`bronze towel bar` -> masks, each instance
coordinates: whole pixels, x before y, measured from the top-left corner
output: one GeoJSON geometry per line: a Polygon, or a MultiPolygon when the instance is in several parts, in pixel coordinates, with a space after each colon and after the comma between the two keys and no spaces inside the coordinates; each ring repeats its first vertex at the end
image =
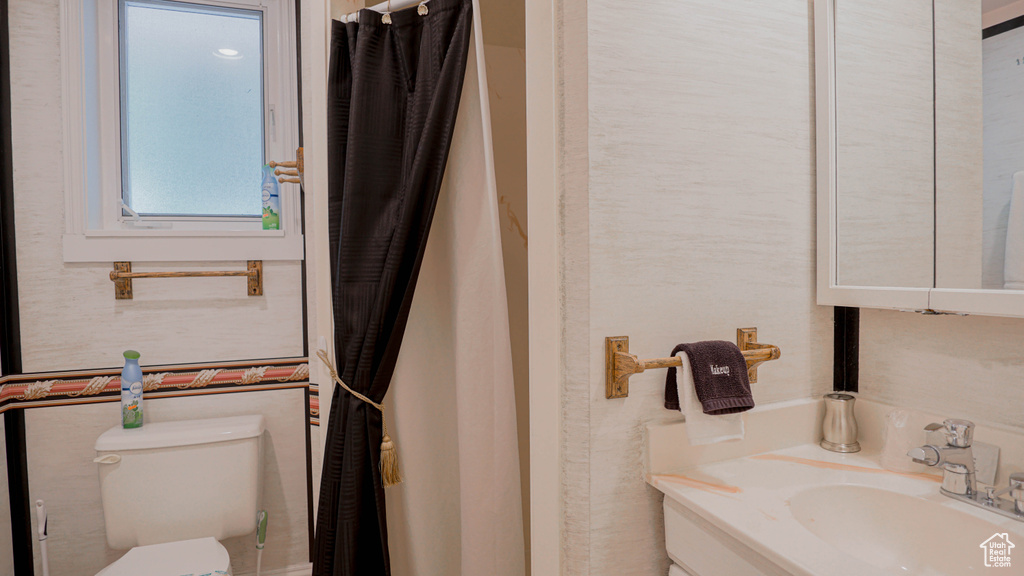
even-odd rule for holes
{"type": "MultiPolygon", "coordinates": [[[[629,352],[629,336],[606,337],[606,399],[628,397],[628,380],[631,375],[643,372],[648,369],[657,368],[679,367],[683,364],[679,356],[641,360],[629,352]]],[[[780,349],[774,345],[757,343],[757,328],[739,328],[737,332],[737,345],[743,354],[747,363],[749,382],[757,383],[757,367],[764,362],[778,359],[781,355],[780,349]]]]}
{"type": "Polygon", "coordinates": [[[110,278],[115,284],[115,300],[128,300],[133,299],[132,279],[141,278],[169,278],[192,277],[247,277],[248,281],[247,292],[249,296],[263,296],[263,281],[262,260],[252,260],[247,262],[247,270],[241,271],[192,271],[170,272],[131,272],[131,262],[114,262],[114,269],[110,274],[110,278]]]}

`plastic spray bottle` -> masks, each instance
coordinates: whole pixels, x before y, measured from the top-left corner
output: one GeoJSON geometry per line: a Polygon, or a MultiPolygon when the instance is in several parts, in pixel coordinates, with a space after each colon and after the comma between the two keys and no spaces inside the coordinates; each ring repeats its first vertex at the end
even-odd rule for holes
{"type": "Polygon", "coordinates": [[[122,424],[124,428],[137,428],[143,425],[143,409],[142,405],[143,395],[143,375],[138,362],[141,353],[133,350],[128,350],[123,353],[125,363],[121,375],[121,392],[122,424]]]}
{"type": "Polygon", "coordinates": [[[265,230],[280,230],[280,192],[278,182],[273,172],[273,169],[268,165],[264,165],[263,170],[262,193],[262,228],[265,230]]]}

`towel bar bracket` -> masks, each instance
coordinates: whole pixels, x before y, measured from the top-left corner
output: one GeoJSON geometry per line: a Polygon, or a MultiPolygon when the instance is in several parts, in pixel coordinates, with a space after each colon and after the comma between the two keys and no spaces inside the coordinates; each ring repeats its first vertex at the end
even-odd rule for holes
{"type": "Polygon", "coordinates": [[[636,357],[629,354],[629,339],[627,335],[620,337],[606,337],[606,398],[623,398],[628,396],[628,375],[622,377],[623,373],[630,374],[635,372],[626,372],[627,367],[619,364],[628,363],[631,358],[634,362],[636,357]]]}
{"type": "Polygon", "coordinates": [[[170,278],[193,277],[222,277],[227,276],[247,278],[247,295],[252,296],[263,296],[263,270],[262,261],[256,260],[247,262],[247,269],[243,271],[194,271],[172,272],[132,272],[131,262],[115,262],[110,277],[114,284],[116,300],[133,300],[133,278],[170,278]]]}
{"type": "MultiPolygon", "coordinates": [[[[629,377],[634,374],[641,373],[648,369],[675,367],[682,366],[680,357],[660,358],[642,360],[629,353],[629,336],[618,337],[605,337],[606,365],[606,398],[611,399],[628,397],[629,385],[629,377]]],[[[780,349],[774,345],[757,343],[757,328],[739,328],[737,332],[737,345],[745,357],[748,369],[748,378],[751,383],[757,383],[757,367],[764,362],[778,359],[781,355],[780,349]]]]}

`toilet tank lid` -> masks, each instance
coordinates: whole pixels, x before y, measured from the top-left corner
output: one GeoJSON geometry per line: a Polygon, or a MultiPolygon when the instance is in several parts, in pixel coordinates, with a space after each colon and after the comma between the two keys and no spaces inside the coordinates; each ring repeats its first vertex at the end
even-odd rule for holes
{"type": "Polygon", "coordinates": [[[120,426],[116,426],[101,434],[95,444],[95,451],[108,451],[137,450],[214,443],[255,437],[261,435],[265,428],[263,415],[247,415],[218,418],[168,422],[148,423],[139,428],[125,429],[120,426]]]}

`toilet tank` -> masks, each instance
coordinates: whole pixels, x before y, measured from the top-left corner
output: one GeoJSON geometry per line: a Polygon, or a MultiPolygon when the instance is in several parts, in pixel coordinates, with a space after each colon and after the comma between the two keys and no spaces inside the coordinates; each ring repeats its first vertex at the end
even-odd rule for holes
{"type": "Polygon", "coordinates": [[[111,428],[98,437],[95,447],[108,546],[114,549],[128,549],[136,546],[207,537],[221,539],[253,533],[261,495],[263,415],[252,415],[188,421],[149,423],[137,429],[111,428]]]}

